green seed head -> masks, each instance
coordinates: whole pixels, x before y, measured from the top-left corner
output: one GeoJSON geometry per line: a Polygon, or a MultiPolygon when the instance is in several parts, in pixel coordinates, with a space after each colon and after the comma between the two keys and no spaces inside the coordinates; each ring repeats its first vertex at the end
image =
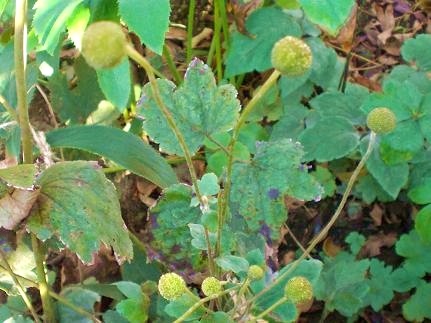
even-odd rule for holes
{"type": "Polygon", "coordinates": [[[249,267],[248,274],[248,278],[253,281],[262,279],[264,275],[264,272],[262,268],[256,265],[253,265],[249,267]]]}
{"type": "Polygon", "coordinates": [[[312,66],[312,53],[310,47],[305,42],[298,38],[290,36],[286,36],[276,43],[273,48],[271,58],[273,67],[283,75],[288,76],[301,76],[312,66]]]}
{"type": "Polygon", "coordinates": [[[88,64],[96,69],[106,68],[110,68],[114,67],[120,63],[126,55],[127,38],[120,25],[110,21],[100,21],[90,25],[83,34],[82,43],[82,52],[88,64]]]}
{"type": "Polygon", "coordinates": [[[205,296],[212,296],[217,294],[221,292],[222,290],[222,286],[220,281],[214,277],[208,277],[202,282],[201,289],[205,296]]]}
{"type": "Polygon", "coordinates": [[[396,125],[396,117],[394,113],[389,109],[385,107],[374,108],[368,115],[367,118],[367,124],[368,128],[377,134],[385,134],[391,132],[395,129],[396,125]]]}
{"type": "Polygon", "coordinates": [[[161,296],[170,301],[172,301],[178,298],[183,295],[186,290],[186,283],[182,277],[175,273],[168,273],[161,276],[159,280],[158,287],[159,292],[161,296]]]}
{"type": "Polygon", "coordinates": [[[312,300],[313,296],[313,291],[311,283],[306,278],[301,276],[297,276],[289,280],[285,287],[285,297],[292,302],[297,305],[302,305],[312,300]]]}

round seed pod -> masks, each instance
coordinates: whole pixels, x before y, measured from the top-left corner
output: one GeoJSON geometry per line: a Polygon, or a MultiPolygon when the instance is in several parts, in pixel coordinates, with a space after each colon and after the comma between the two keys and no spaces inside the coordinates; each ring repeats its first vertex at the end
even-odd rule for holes
{"type": "Polygon", "coordinates": [[[312,53],[310,47],[302,40],[298,38],[290,36],[286,36],[277,42],[273,47],[271,57],[273,67],[283,75],[288,76],[300,76],[310,69],[312,62],[312,53]]]}
{"type": "Polygon", "coordinates": [[[297,276],[290,279],[287,283],[285,287],[285,297],[289,300],[295,304],[299,306],[305,304],[309,302],[313,299],[313,290],[311,284],[307,278],[301,276],[297,276]]]}
{"type": "Polygon", "coordinates": [[[120,25],[110,21],[100,21],[90,25],[83,34],[82,41],[82,53],[89,65],[96,69],[111,68],[121,63],[121,62],[126,55],[127,38],[120,25]]]}
{"type": "Polygon", "coordinates": [[[262,268],[256,265],[253,265],[249,267],[248,274],[248,278],[253,281],[262,279],[264,275],[264,272],[262,268]]]}
{"type": "Polygon", "coordinates": [[[186,290],[186,283],[182,277],[175,273],[168,273],[161,276],[158,283],[158,289],[161,296],[170,301],[172,301],[178,298],[183,295],[186,290]]]}
{"type": "Polygon", "coordinates": [[[367,118],[367,124],[368,128],[377,134],[386,134],[391,132],[395,129],[396,125],[396,117],[394,113],[389,109],[385,107],[374,108],[368,115],[367,118]]]}
{"type": "Polygon", "coordinates": [[[212,296],[217,294],[221,292],[222,291],[222,287],[221,283],[217,278],[213,277],[208,277],[202,282],[201,289],[205,296],[212,296]]]}

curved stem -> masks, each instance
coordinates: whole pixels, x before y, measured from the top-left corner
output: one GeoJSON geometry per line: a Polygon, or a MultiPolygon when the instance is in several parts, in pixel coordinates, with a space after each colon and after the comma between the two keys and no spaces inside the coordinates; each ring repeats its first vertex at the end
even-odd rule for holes
{"type": "Polygon", "coordinates": [[[295,270],[298,266],[316,246],[319,243],[325,238],[331,228],[337,220],[341,213],[352,190],[354,184],[360,172],[364,166],[366,162],[370,156],[373,150],[376,138],[376,134],[373,132],[371,132],[367,149],[366,153],[363,156],[355,170],[350,178],[345,191],[343,195],[342,199],[335,212],[328,223],[326,225],[314,239],[304,253],[294,262],[292,264],[288,270],[278,277],[270,284],[264,289],[249,300],[249,303],[252,303],[282,281],[285,278],[295,270]]]}
{"type": "Polygon", "coordinates": [[[182,322],[192,315],[197,309],[207,302],[229,293],[234,290],[238,288],[238,285],[234,287],[218,293],[201,299],[197,302],[191,307],[181,316],[176,320],[175,319],[174,323],[178,323],[182,322]]]}
{"type": "Polygon", "coordinates": [[[269,314],[269,313],[273,311],[279,306],[283,304],[289,300],[285,297],[283,297],[277,301],[264,311],[257,316],[252,320],[249,322],[253,323],[269,314]]]}
{"type": "Polygon", "coordinates": [[[186,143],[184,138],[176,124],[172,115],[168,108],[165,105],[162,100],[153,69],[149,62],[138,52],[129,44],[128,44],[126,49],[128,56],[142,66],[146,70],[150,83],[154,98],[161,111],[164,115],[170,127],[174,133],[183,151],[186,162],[190,172],[191,178],[195,191],[197,197],[201,205],[204,205],[204,202],[198,186],[197,177],[195,169],[192,161],[192,157],[186,143]]]}
{"type": "Polygon", "coordinates": [[[27,295],[24,288],[13,271],[8,261],[6,256],[3,251],[3,250],[0,249],[0,257],[4,264],[5,268],[5,269],[11,277],[19,293],[24,301],[25,304],[31,313],[36,323],[40,323],[40,321],[36,312],[33,306],[32,305],[31,301],[27,295]]]}
{"type": "Polygon", "coordinates": [[[243,110],[239,119],[233,131],[232,137],[228,146],[228,150],[230,153],[228,156],[226,179],[224,187],[224,192],[222,201],[219,213],[219,223],[217,233],[217,245],[220,245],[221,233],[222,227],[227,213],[229,197],[230,197],[231,183],[232,172],[233,166],[233,152],[234,146],[238,138],[240,129],[243,126],[251,112],[257,104],[268,91],[276,82],[280,76],[280,73],[275,69],[270,76],[254,95],[243,110]]]}

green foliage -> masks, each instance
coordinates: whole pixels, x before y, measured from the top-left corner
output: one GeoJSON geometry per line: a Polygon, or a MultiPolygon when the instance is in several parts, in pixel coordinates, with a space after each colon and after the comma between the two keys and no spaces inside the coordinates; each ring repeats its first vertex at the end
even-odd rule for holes
{"type": "MultiPolygon", "coordinates": [[[[84,289],[80,287],[67,287],[62,291],[61,295],[65,298],[70,302],[75,305],[82,308],[88,312],[94,314],[94,305],[96,302],[100,302],[101,298],[97,293],[84,289]]],[[[92,322],[92,320],[77,313],[65,305],[60,303],[58,305],[59,321],[64,323],[69,322],[73,322],[88,323],[92,322]]]]}
{"type": "Polygon", "coordinates": [[[271,67],[270,53],[274,44],[286,35],[300,37],[302,33],[300,26],[293,17],[277,8],[263,8],[253,12],[246,20],[245,26],[249,35],[245,35],[239,32],[234,32],[231,37],[231,43],[226,60],[226,76],[228,77],[256,70],[263,71],[271,67]]]}
{"type": "Polygon", "coordinates": [[[402,266],[412,275],[419,277],[423,277],[427,273],[431,272],[431,255],[429,252],[430,244],[423,242],[420,238],[418,233],[414,229],[409,233],[401,236],[396,244],[396,250],[397,254],[406,258],[402,266]]]}
{"type": "Polygon", "coordinates": [[[431,205],[428,205],[422,209],[416,214],[415,223],[415,228],[421,239],[425,242],[431,244],[431,205]]]}
{"type": "MultiPolygon", "coordinates": [[[[239,107],[239,102],[236,97],[237,93],[233,85],[225,85],[217,86],[212,72],[209,67],[196,58],[190,64],[185,76],[184,81],[179,88],[175,90],[175,85],[169,81],[161,79],[157,81],[162,99],[164,103],[172,115],[177,125],[184,137],[189,150],[194,154],[203,144],[206,137],[222,132],[230,130],[238,117],[239,107]]],[[[169,126],[155,100],[149,83],[143,87],[143,96],[140,100],[141,106],[140,114],[145,118],[143,125],[144,130],[149,134],[151,138],[160,144],[160,149],[166,152],[183,156],[182,150],[173,131],[169,126]]]]}
{"type": "Polygon", "coordinates": [[[36,169],[35,165],[20,165],[2,169],[0,169],[0,180],[1,180],[11,186],[23,188],[32,188],[35,180],[36,173],[36,169]]]}
{"type": "Polygon", "coordinates": [[[168,30],[170,11],[170,4],[169,0],[119,0],[119,11],[122,18],[129,27],[131,31],[135,32],[140,38],[143,43],[156,53],[160,55],[162,54],[165,34],[168,30]],[[144,20],[141,15],[146,15],[144,20]]]}
{"type": "Polygon", "coordinates": [[[47,141],[52,148],[74,148],[100,155],[133,172],[164,188],[177,182],[176,176],[172,169],[163,158],[148,145],[146,144],[136,136],[124,131],[115,128],[93,125],[95,126],[78,126],[65,128],[52,131],[47,133],[47,141]]]}
{"type": "Polygon", "coordinates": [[[417,67],[425,71],[431,71],[431,55],[430,57],[427,50],[431,44],[431,36],[426,34],[421,34],[423,35],[419,35],[413,39],[410,39],[404,42],[401,53],[405,60],[416,64],[417,67]]]}
{"type": "Polygon", "coordinates": [[[225,271],[233,271],[234,273],[247,272],[249,268],[249,264],[248,261],[243,258],[235,256],[230,255],[226,255],[216,259],[216,263],[225,271]]]}
{"type": "Polygon", "coordinates": [[[394,290],[394,280],[392,276],[392,266],[387,266],[382,262],[376,259],[372,259],[370,262],[369,276],[369,280],[367,280],[369,287],[369,292],[366,298],[366,303],[370,304],[374,311],[378,311],[382,309],[386,304],[390,303],[394,295],[393,288],[394,290]]]}
{"type": "Polygon", "coordinates": [[[128,236],[127,230],[121,216],[120,207],[114,186],[105,177],[103,173],[88,162],[77,161],[75,162],[64,162],[58,163],[44,171],[36,183],[41,187],[41,191],[38,202],[38,207],[34,209],[28,221],[28,228],[42,240],[46,240],[53,236],[60,240],[63,244],[78,254],[84,262],[91,262],[93,253],[98,251],[102,243],[112,246],[117,256],[126,259],[131,259],[133,255],[132,244],[128,236]]]}
{"type": "Polygon", "coordinates": [[[355,4],[355,0],[333,0],[322,2],[317,3],[312,0],[300,0],[301,5],[309,19],[314,23],[319,25],[328,32],[333,35],[336,35],[341,27],[347,20],[350,15],[353,8],[355,4]]]}
{"type": "Polygon", "coordinates": [[[259,143],[254,157],[251,163],[233,163],[233,178],[231,198],[230,202],[231,212],[244,218],[249,229],[253,232],[259,231],[264,223],[269,227],[271,234],[274,238],[278,237],[278,230],[285,220],[287,211],[284,204],[284,196],[288,195],[300,199],[309,201],[320,197],[322,189],[313,177],[303,167],[301,161],[303,153],[300,144],[287,139],[259,143]]]}
{"type": "Polygon", "coordinates": [[[403,314],[406,319],[410,321],[422,321],[426,318],[431,319],[431,308],[430,304],[431,294],[431,284],[424,282],[426,281],[421,281],[421,283],[417,286],[416,291],[412,297],[403,305],[403,314]]]}
{"type": "Polygon", "coordinates": [[[127,298],[126,300],[123,300],[116,305],[116,310],[125,318],[131,322],[146,322],[148,318],[148,309],[150,300],[149,300],[148,296],[143,293],[140,285],[131,282],[123,281],[123,282],[114,283],[119,289],[127,298]]]}

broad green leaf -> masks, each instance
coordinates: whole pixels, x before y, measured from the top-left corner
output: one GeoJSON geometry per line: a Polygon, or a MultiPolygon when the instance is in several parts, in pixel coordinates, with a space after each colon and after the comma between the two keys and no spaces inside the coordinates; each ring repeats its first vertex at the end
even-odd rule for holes
{"type": "Polygon", "coordinates": [[[279,229],[286,219],[287,211],[284,204],[284,197],[288,195],[303,200],[321,199],[322,189],[315,179],[307,172],[307,168],[301,164],[303,153],[300,145],[288,139],[282,139],[276,141],[259,143],[254,157],[251,163],[234,163],[233,168],[231,197],[230,202],[231,212],[244,218],[250,231],[257,232],[265,225],[270,229],[271,236],[275,238],[279,236],[279,229]]]}
{"type": "Polygon", "coordinates": [[[249,264],[247,260],[241,257],[230,255],[224,255],[226,256],[219,257],[215,259],[216,263],[220,267],[225,271],[232,271],[235,273],[243,272],[247,272],[249,267],[249,264]]]}
{"type": "Polygon", "coordinates": [[[120,19],[118,11],[118,0],[92,0],[90,3],[91,23],[103,20],[107,20],[116,22],[120,22],[120,19]]]}
{"type": "Polygon", "coordinates": [[[366,298],[366,303],[370,304],[374,311],[378,312],[387,304],[391,301],[394,295],[393,289],[392,270],[392,266],[386,266],[383,262],[376,259],[371,259],[370,266],[370,278],[367,282],[370,288],[366,298]]]}
{"type": "MultiPolygon", "coordinates": [[[[61,296],[76,306],[82,308],[88,312],[94,314],[94,305],[96,302],[100,302],[101,298],[97,293],[90,291],[80,287],[67,287],[61,291],[61,296]]],[[[60,323],[76,322],[77,323],[92,323],[92,320],[80,314],[66,306],[62,303],[58,303],[57,308],[58,308],[59,320],[60,323]]]]}
{"type": "Polygon", "coordinates": [[[392,283],[393,289],[398,292],[402,293],[406,292],[415,287],[419,284],[421,280],[420,277],[413,275],[403,266],[401,266],[393,271],[390,278],[392,283]]]}
{"type": "Polygon", "coordinates": [[[208,174],[204,174],[200,180],[198,180],[198,186],[201,193],[202,194],[206,196],[216,195],[220,190],[220,189],[217,176],[213,173],[206,173],[208,174]]]}
{"type": "Polygon", "coordinates": [[[66,246],[77,254],[85,262],[90,262],[94,253],[98,252],[102,244],[112,246],[118,258],[132,259],[133,253],[132,244],[129,238],[127,229],[123,221],[117,195],[113,184],[106,179],[102,171],[97,169],[91,163],[82,161],[64,162],[58,163],[45,170],[37,180],[37,184],[42,188],[38,201],[38,207],[33,209],[27,224],[29,230],[37,235],[42,241],[54,236],[66,246]]]}
{"type": "MultiPolygon", "coordinates": [[[[170,316],[175,318],[179,318],[183,314],[200,299],[196,296],[194,297],[187,293],[186,293],[174,301],[171,301],[165,308],[165,312],[170,316]]],[[[188,317],[187,321],[197,320],[200,317],[205,313],[204,307],[199,307],[193,314],[188,317]]]]}
{"type": "MultiPolygon", "coordinates": [[[[204,142],[206,137],[232,129],[238,117],[240,105],[236,97],[238,92],[231,84],[217,86],[214,76],[210,68],[198,59],[194,59],[190,64],[185,76],[184,82],[177,90],[173,83],[167,80],[158,79],[158,83],[162,99],[166,107],[170,111],[190,150],[193,155],[204,142]]],[[[149,83],[143,87],[143,96],[140,101],[142,107],[139,113],[144,117],[143,127],[150,137],[160,144],[161,150],[183,156],[183,152],[174,133],[169,126],[155,100],[149,83]]]]}
{"type": "Polygon", "coordinates": [[[310,174],[312,174],[323,188],[323,190],[322,199],[326,197],[330,197],[333,196],[336,190],[335,176],[326,168],[317,165],[316,169],[317,170],[310,174]]]}
{"type": "Polygon", "coordinates": [[[431,253],[429,252],[431,245],[430,243],[426,243],[421,240],[419,234],[413,229],[410,233],[402,235],[396,244],[396,253],[401,256],[405,257],[404,266],[405,270],[411,274],[411,276],[422,277],[427,273],[431,273],[431,253]]]}
{"type": "Polygon", "coordinates": [[[129,321],[120,314],[118,312],[111,310],[109,310],[103,313],[103,322],[108,323],[129,323],[129,321]]]}
{"type": "Polygon", "coordinates": [[[321,1],[317,2],[314,0],[300,0],[301,5],[307,16],[313,23],[317,24],[324,29],[333,36],[337,34],[339,30],[348,19],[355,4],[355,0],[333,0],[321,1]]]}
{"type": "Polygon", "coordinates": [[[58,0],[38,0],[34,6],[35,12],[32,24],[35,30],[39,40],[45,50],[51,54],[53,54],[59,40],[60,36],[65,30],[67,21],[79,4],[83,2],[83,0],[72,0],[68,1],[58,0]]]}
{"type": "Polygon", "coordinates": [[[416,289],[415,293],[403,306],[403,314],[405,318],[409,321],[421,322],[425,319],[431,319],[431,284],[424,281],[421,281],[420,285],[416,289]]]}
{"type": "Polygon", "coordinates": [[[36,169],[35,165],[31,164],[25,164],[2,169],[0,169],[0,180],[2,180],[9,185],[16,187],[23,188],[32,188],[35,180],[36,173],[36,169]]]}
{"type": "Polygon", "coordinates": [[[96,125],[92,126],[78,126],[59,129],[49,132],[46,135],[47,141],[52,148],[73,148],[83,150],[100,155],[111,160],[120,166],[124,167],[132,172],[145,178],[163,188],[168,186],[177,182],[176,176],[172,169],[162,157],[147,144],[134,135],[116,128],[96,125]]]}
{"type": "Polygon", "coordinates": [[[307,161],[316,160],[320,162],[329,161],[343,157],[352,152],[359,145],[359,136],[356,130],[350,122],[350,121],[342,117],[335,117],[326,117],[318,121],[314,126],[303,131],[298,138],[298,139],[304,147],[305,155],[303,159],[307,161]]]}
{"type": "Polygon", "coordinates": [[[102,91],[105,95],[107,99],[115,105],[121,113],[126,107],[129,100],[130,93],[131,89],[131,84],[130,67],[128,59],[124,59],[122,63],[114,68],[106,69],[101,69],[97,70],[99,85],[102,91]]]}
{"type": "Polygon", "coordinates": [[[361,199],[368,204],[372,204],[377,198],[378,201],[385,202],[393,201],[395,199],[387,194],[372,175],[367,175],[359,178],[357,183],[354,188],[356,192],[360,195],[361,199]]]}
{"type": "Polygon", "coordinates": [[[84,123],[85,121],[92,111],[96,110],[99,104],[104,98],[104,96],[99,87],[95,70],[88,66],[82,57],[80,57],[75,62],[74,66],[76,75],[78,79],[77,86],[70,91],[68,82],[65,76],[59,73],[55,74],[49,78],[47,86],[50,91],[53,109],[57,112],[60,119],[65,123],[75,124],[80,123],[84,123]]]}
{"type": "MultiPolygon", "coordinates": [[[[284,296],[284,287],[288,281],[290,279],[296,276],[302,276],[306,278],[310,281],[314,288],[318,280],[322,270],[322,261],[312,259],[302,261],[295,270],[277,284],[277,286],[268,291],[265,295],[257,300],[256,306],[259,313],[264,310],[284,296]]],[[[292,322],[296,320],[298,314],[295,305],[290,302],[287,302],[280,306],[273,312],[279,320],[281,322],[292,322]]],[[[251,286],[252,291],[256,294],[266,287],[270,282],[263,278],[262,280],[252,283],[251,286]]],[[[279,276],[288,271],[292,264],[289,264],[274,275],[279,276]]]]}
{"type": "Polygon", "coordinates": [[[68,20],[66,24],[69,36],[79,50],[81,50],[81,45],[82,37],[90,19],[90,9],[85,3],[80,3],[76,8],[74,13],[68,20]]]}
{"type": "MultiPolygon", "coordinates": [[[[249,152],[254,154],[256,150],[256,142],[261,141],[267,141],[269,138],[268,130],[258,123],[247,123],[241,127],[238,138],[238,141],[246,146],[249,152]]],[[[248,157],[244,159],[245,161],[248,157]]]]}
{"type": "Polygon", "coordinates": [[[366,116],[364,112],[360,108],[361,104],[362,104],[361,100],[353,100],[352,95],[344,93],[338,92],[326,92],[314,98],[309,102],[312,107],[318,111],[322,118],[329,117],[343,117],[348,120],[355,125],[361,125],[365,123],[366,116]]]}
{"type": "Polygon", "coordinates": [[[416,64],[416,66],[425,71],[431,71],[431,56],[429,52],[429,48],[431,47],[431,35],[425,34],[420,34],[413,39],[409,39],[404,42],[401,51],[402,56],[405,60],[416,64]]]}
{"type": "MultiPolygon", "coordinates": [[[[380,157],[379,146],[377,142],[366,164],[367,169],[382,188],[391,198],[396,199],[401,189],[407,183],[409,172],[409,167],[407,163],[404,163],[392,166],[387,165],[380,157]]],[[[368,144],[368,137],[361,140],[361,152],[363,156],[366,151],[368,144]]]]}
{"type": "Polygon", "coordinates": [[[305,118],[309,115],[309,110],[301,104],[294,105],[285,107],[284,114],[278,122],[274,126],[271,135],[271,140],[275,140],[285,138],[291,138],[292,140],[296,140],[305,127],[305,118]]]}
{"type": "Polygon", "coordinates": [[[149,280],[158,281],[159,277],[161,276],[161,272],[158,266],[157,262],[148,263],[148,258],[146,254],[134,244],[133,252],[134,256],[133,261],[124,263],[121,267],[121,272],[123,280],[131,281],[140,284],[144,282],[149,280]]]}
{"type": "Polygon", "coordinates": [[[245,25],[249,35],[245,35],[237,31],[232,33],[230,46],[227,54],[226,65],[226,77],[230,77],[236,75],[241,74],[255,70],[259,71],[263,71],[271,68],[271,51],[274,44],[283,37],[289,35],[299,37],[301,36],[301,29],[299,25],[292,16],[282,11],[281,9],[272,7],[273,8],[261,8],[254,11],[247,19],[245,25]]]}
{"type": "Polygon", "coordinates": [[[149,212],[152,238],[149,243],[151,254],[161,260],[172,265],[180,263],[184,266],[184,258],[193,263],[200,263],[202,259],[200,251],[190,246],[191,237],[188,224],[193,223],[199,223],[201,212],[199,207],[191,207],[190,204],[192,197],[192,191],[191,187],[181,184],[177,184],[167,188],[159,199],[157,203],[149,212]]]}
{"type": "MultiPolygon", "coordinates": [[[[37,280],[37,275],[33,272],[36,266],[34,258],[33,253],[23,242],[20,242],[16,249],[6,254],[8,262],[14,273],[25,278],[35,281],[37,280]]],[[[7,271],[1,268],[0,269],[0,286],[5,284],[11,286],[12,289],[15,284],[7,271]]],[[[19,279],[20,283],[25,287],[30,287],[29,283],[24,279],[19,279]]],[[[0,264],[5,267],[4,261],[0,259],[0,264]]]]}
{"type": "Polygon", "coordinates": [[[369,265],[369,260],[356,261],[354,255],[343,252],[338,254],[335,258],[326,258],[324,267],[315,289],[315,295],[317,299],[325,301],[325,308],[330,312],[336,310],[345,316],[350,317],[357,313],[360,309],[366,305],[365,298],[370,288],[364,281],[369,265]]]}
{"type": "Polygon", "coordinates": [[[426,243],[431,244],[431,205],[428,205],[420,210],[416,215],[415,222],[415,228],[421,239],[426,243]]]}
{"type": "Polygon", "coordinates": [[[129,299],[123,300],[116,305],[116,309],[122,316],[126,318],[131,322],[146,322],[148,318],[148,313],[149,301],[148,296],[144,295],[140,285],[132,282],[122,281],[114,284],[120,289],[120,291],[129,299]]]}
{"type": "Polygon", "coordinates": [[[416,204],[427,204],[431,203],[431,164],[428,159],[427,161],[414,164],[412,168],[409,183],[408,197],[416,204]]]}
{"type": "Polygon", "coordinates": [[[119,0],[119,11],[122,18],[126,23],[131,31],[135,32],[140,38],[142,42],[157,54],[162,55],[165,33],[168,31],[169,19],[171,9],[169,0],[119,0]]]}
{"type": "MultiPolygon", "coordinates": [[[[260,122],[264,117],[266,121],[275,121],[279,119],[283,112],[283,108],[280,96],[280,91],[276,83],[266,92],[256,104],[250,114],[247,116],[246,121],[251,122],[260,122]]],[[[253,94],[260,90],[260,88],[256,88],[253,94]]]]}

